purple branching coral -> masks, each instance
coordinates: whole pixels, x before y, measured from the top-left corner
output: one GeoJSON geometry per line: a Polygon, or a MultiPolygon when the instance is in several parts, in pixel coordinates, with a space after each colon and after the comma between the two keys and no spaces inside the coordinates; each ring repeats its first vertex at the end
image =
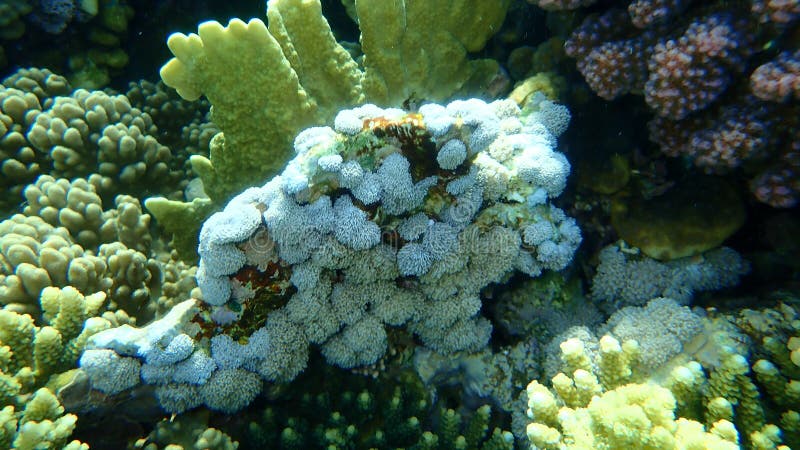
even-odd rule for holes
{"type": "Polygon", "coordinates": [[[728,88],[735,74],[741,71],[743,60],[751,50],[745,23],[734,21],[730,15],[712,15],[693,22],[678,39],[672,39],[656,44],[648,62],[649,75],[644,90],[645,101],[658,115],[675,119],[682,119],[692,112],[704,109],[713,102],[728,88]]]}
{"type": "MultiPolygon", "coordinates": [[[[800,2],[796,0],[754,0],[742,2],[702,2],[690,0],[631,0],[625,9],[611,7],[589,15],[572,33],[565,45],[566,53],[575,59],[577,68],[593,91],[606,100],[613,100],[628,94],[641,95],[654,114],[650,127],[650,138],[665,155],[685,158],[707,173],[722,173],[732,170],[741,170],[748,175],[752,192],[757,199],[774,207],[791,207],[800,195],[797,184],[797,134],[790,131],[796,127],[800,94],[800,54],[787,36],[800,16],[800,2]]],[[[535,2],[549,10],[577,9],[580,2],[535,2]]]]}
{"type": "Polygon", "coordinates": [[[778,102],[784,102],[790,100],[800,100],[800,49],[793,52],[784,51],[773,60],[758,67],[754,70],[750,77],[751,88],[754,95],[763,100],[778,102]]]}

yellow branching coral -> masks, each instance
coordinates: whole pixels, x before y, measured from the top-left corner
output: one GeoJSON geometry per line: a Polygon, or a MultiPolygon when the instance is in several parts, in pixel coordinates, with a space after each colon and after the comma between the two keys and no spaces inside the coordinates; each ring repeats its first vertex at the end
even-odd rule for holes
{"type": "MultiPolygon", "coordinates": [[[[267,4],[268,27],[258,18],[245,22],[234,18],[226,27],[213,21],[200,24],[197,34],[172,34],[167,43],[175,57],[161,68],[162,79],[186,99],[196,99],[205,94],[213,105],[212,118],[223,131],[210,142],[210,159],[197,155],[191,158],[192,166],[200,176],[210,200],[201,205],[153,199],[146,203],[161,224],[174,234],[196,236],[197,229],[181,220],[189,215],[185,210],[206,212],[245,187],[261,183],[276,173],[291,156],[293,138],[302,128],[330,121],[337,110],[365,102],[398,107],[406,100],[444,100],[497,74],[498,66],[494,60],[468,60],[467,54],[481,49],[502,23],[511,0],[484,1],[474,0],[443,1],[439,0],[358,0],[354,6],[362,33],[363,67],[337,42],[322,12],[320,0],[269,0],[267,4]]],[[[189,244],[182,246],[183,258],[189,258],[189,244]]]]}
{"type": "Polygon", "coordinates": [[[276,172],[290,156],[291,141],[297,130],[319,121],[317,103],[300,84],[299,78],[284,55],[281,46],[262,21],[255,18],[247,23],[234,19],[225,27],[216,22],[206,22],[200,25],[197,35],[172,34],[167,44],[175,56],[161,70],[161,75],[166,84],[177,89],[179,94],[186,99],[195,99],[206,95],[214,106],[212,118],[224,131],[224,138],[219,136],[212,141],[210,160],[198,156],[192,159],[193,168],[203,177],[206,192],[213,199],[224,199],[241,188],[276,172]]]}
{"type": "Polygon", "coordinates": [[[492,61],[481,60],[473,61],[466,59],[466,53],[481,50],[489,37],[499,30],[510,2],[505,0],[487,2],[470,0],[357,0],[355,5],[359,23],[362,33],[361,42],[364,53],[365,78],[364,87],[369,101],[387,105],[397,105],[409,98],[443,101],[448,98],[478,72],[492,74],[497,71],[497,64],[492,61]]]}
{"type": "MultiPolygon", "coordinates": [[[[688,449],[695,448],[718,449],[738,449],[738,433],[729,421],[723,420],[717,421],[708,432],[700,422],[675,417],[676,400],[669,390],[654,384],[629,384],[592,396],[588,402],[576,407],[558,406],[563,399],[555,396],[535,380],[527,387],[529,412],[535,421],[527,426],[527,435],[536,449],[617,449],[626,448],[649,449],[688,449]]],[[[576,371],[576,383],[579,375],[576,371]]]]}
{"type": "Polygon", "coordinates": [[[800,316],[793,298],[777,305],[756,310],[744,309],[734,315],[713,313],[703,318],[705,328],[681,352],[655,366],[644,365],[640,347],[633,340],[622,343],[607,335],[595,342],[574,338],[561,343],[561,373],[553,377],[550,389],[534,381],[528,388],[529,416],[534,420],[527,430],[532,443],[543,448],[729,448],[728,444],[740,441],[743,447],[761,450],[784,450],[800,446],[800,362],[797,357],[800,346],[800,316]],[[673,440],[664,440],[654,426],[658,423],[635,394],[631,385],[655,398],[661,396],[676,424],[667,427],[673,440]],[[644,430],[638,446],[624,442],[626,428],[644,430]],[[592,407],[604,413],[592,416],[592,407]],[[643,417],[635,408],[643,409],[646,413],[643,417]],[[617,413],[614,405],[624,405],[617,413]]]}
{"type": "MultiPolygon", "coordinates": [[[[572,372],[572,377],[561,372],[552,379],[552,391],[534,379],[527,387],[528,415],[532,420],[526,431],[534,449],[617,449],[626,448],[649,449],[738,449],[738,432],[729,420],[721,419],[714,422],[708,430],[702,423],[675,415],[680,403],[669,389],[653,383],[635,383],[642,375],[635,370],[639,348],[633,340],[621,344],[611,336],[604,336],[600,341],[596,357],[591,357],[579,339],[568,340],[561,344],[563,365],[572,372]]],[[[675,384],[687,390],[694,386],[691,368],[677,371],[675,384]]],[[[689,398],[687,391],[681,397],[689,398]]]]}
{"type": "Polygon", "coordinates": [[[44,385],[52,375],[74,368],[89,336],[108,328],[119,325],[120,319],[126,319],[107,311],[100,318],[101,310],[106,302],[106,294],[100,293],[84,296],[76,289],[69,286],[65,288],[46,287],[39,298],[42,310],[41,326],[37,326],[32,316],[0,309],[0,399],[3,405],[14,404],[20,405],[27,402],[29,394],[36,388],[44,385]]]}
{"type": "Polygon", "coordinates": [[[7,406],[0,411],[0,448],[13,448],[21,450],[29,450],[46,448],[72,450],[87,450],[89,446],[76,440],[66,443],[75,426],[78,417],[73,414],[64,414],[64,409],[54,394],[49,389],[41,388],[35,392],[22,411],[16,412],[14,406],[7,406]]]}
{"type": "Polygon", "coordinates": [[[43,289],[40,296],[41,316],[34,320],[29,314],[22,314],[9,310],[0,310],[0,409],[0,448],[32,449],[49,448],[81,450],[89,447],[77,441],[66,443],[77,422],[76,415],[66,414],[54,393],[73,378],[74,374],[65,372],[75,367],[89,337],[98,332],[120,324],[127,317],[102,310],[107,303],[105,294],[101,292],[85,296],[73,287],[58,288],[50,286],[43,289]]]}

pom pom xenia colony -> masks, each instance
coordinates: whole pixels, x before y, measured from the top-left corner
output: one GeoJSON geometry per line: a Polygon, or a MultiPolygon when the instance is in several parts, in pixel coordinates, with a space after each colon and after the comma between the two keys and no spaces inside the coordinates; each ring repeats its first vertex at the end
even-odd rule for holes
{"type": "MultiPolygon", "coordinates": [[[[309,345],[318,345],[327,361],[347,369],[376,363],[386,352],[397,329],[413,333],[423,345],[441,353],[478,350],[488,344],[491,323],[480,315],[482,289],[518,271],[536,277],[544,270],[562,270],[570,261],[582,238],[574,220],[549,202],[563,191],[570,168],[564,155],[554,150],[557,133],[564,129],[568,114],[555,121],[540,114],[523,115],[514,102],[469,100],[442,105],[426,103],[415,113],[366,105],[338,113],[333,126],[306,129],[294,139],[296,154],[282,173],[262,186],[246,189],[205,222],[200,233],[198,283],[203,293],[204,303],[191,305],[141,330],[110,330],[94,339],[84,359],[90,364],[93,352],[113,351],[121,358],[137,358],[143,381],[158,385],[159,399],[166,410],[181,411],[201,403],[224,412],[243,408],[259,392],[261,381],[282,382],[291,380],[306,366],[309,345]]],[[[113,359],[104,353],[95,365],[113,359]]]]}

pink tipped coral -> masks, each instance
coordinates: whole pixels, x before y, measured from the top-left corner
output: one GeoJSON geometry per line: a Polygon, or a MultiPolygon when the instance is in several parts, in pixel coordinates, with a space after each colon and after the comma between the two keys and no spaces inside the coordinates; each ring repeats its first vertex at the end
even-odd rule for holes
{"type": "Polygon", "coordinates": [[[750,96],[741,100],[681,121],[675,121],[658,117],[650,122],[650,139],[658,144],[663,152],[669,156],[685,156],[691,158],[695,165],[702,168],[708,173],[720,173],[739,166],[745,161],[767,155],[769,128],[768,110],[750,96]]]}
{"type": "Polygon", "coordinates": [[[577,59],[577,67],[593,91],[603,98],[610,100],[631,92],[641,91],[647,76],[647,67],[646,62],[652,50],[652,33],[641,33],[633,27],[627,14],[621,10],[613,9],[600,16],[590,16],[573,33],[571,37],[565,44],[566,54],[577,59]]]}
{"type": "Polygon", "coordinates": [[[800,200],[800,132],[795,130],[787,149],[775,163],[750,182],[750,188],[757,199],[762,202],[778,208],[788,208],[796,206],[800,200]]]}
{"type": "Polygon", "coordinates": [[[775,59],[758,67],[750,76],[750,84],[753,94],[763,100],[781,102],[791,99],[800,100],[800,49],[793,53],[783,52],[775,59]]]}
{"type": "Polygon", "coordinates": [[[628,11],[631,17],[632,23],[639,28],[645,28],[656,23],[661,23],[680,14],[692,0],[635,0],[628,5],[628,11]]]}
{"type": "Polygon", "coordinates": [[[751,10],[754,13],[758,15],[761,22],[772,22],[780,24],[786,24],[797,19],[800,15],[800,0],[753,0],[751,10]]]}
{"type": "Polygon", "coordinates": [[[679,39],[672,39],[655,46],[654,52],[648,63],[649,76],[645,86],[645,101],[658,115],[675,119],[682,119],[692,112],[704,109],[724,92],[731,82],[733,74],[741,70],[743,56],[749,52],[749,44],[744,34],[738,30],[744,26],[734,22],[731,17],[722,15],[713,15],[692,23],[679,39]]]}

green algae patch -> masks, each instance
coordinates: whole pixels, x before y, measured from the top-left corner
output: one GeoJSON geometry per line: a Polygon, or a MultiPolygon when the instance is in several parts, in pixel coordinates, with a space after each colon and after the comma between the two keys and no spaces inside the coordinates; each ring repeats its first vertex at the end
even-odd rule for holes
{"type": "Polygon", "coordinates": [[[623,189],[628,183],[630,179],[631,169],[627,158],[620,154],[616,153],[607,157],[599,157],[591,155],[586,157],[586,161],[579,161],[577,165],[577,181],[579,186],[584,187],[594,192],[604,195],[611,195],[623,189]]]}
{"type": "Polygon", "coordinates": [[[717,178],[709,177],[697,177],[680,183],[662,195],[648,200],[640,197],[632,197],[618,196],[613,200],[611,217],[612,225],[621,238],[631,245],[638,247],[646,255],[663,261],[696,255],[717,247],[740,228],[745,219],[745,210],[741,199],[732,186],[717,178]]]}

